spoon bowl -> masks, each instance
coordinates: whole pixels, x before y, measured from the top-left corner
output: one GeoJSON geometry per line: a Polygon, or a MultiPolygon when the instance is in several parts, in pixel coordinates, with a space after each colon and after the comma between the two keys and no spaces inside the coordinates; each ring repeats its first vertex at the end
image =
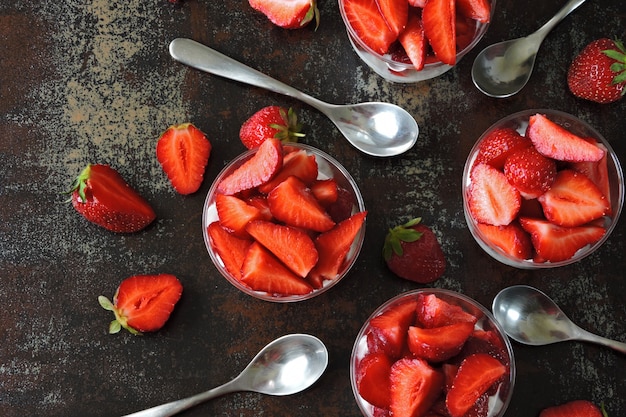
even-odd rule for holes
{"type": "Polygon", "coordinates": [[[501,325],[508,336],[520,343],[535,346],[540,346],[570,340],[586,341],[604,345],[626,354],[626,343],[614,341],[591,333],[581,328],[572,322],[552,299],[539,290],[529,286],[518,285],[503,289],[496,296],[493,301],[492,309],[494,317],[501,325]]]}
{"type": "Polygon", "coordinates": [[[308,388],[318,380],[324,372],[328,364],[328,352],[324,344],[316,337],[305,334],[291,334],[280,337],[271,342],[262,349],[236,378],[220,386],[205,392],[183,399],[158,406],[125,416],[126,417],[162,417],[171,416],[208,400],[228,393],[246,391],[278,396],[292,395],[308,388]]]}
{"type": "Polygon", "coordinates": [[[295,98],[317,109],[329,118],[343,135],[354,147],[371,156],[387,157],[401,154],[412,148],[418,139],[419,128],[415,120],[407,111],[396,105],[390,103],[370,102],[351,105],[343,105],[329,104],[301,92],[289,86],[193,40],[178,37],[170,43],[169,52],[174,59],[191,67],[229,79],[241,82],[295,98]]]}

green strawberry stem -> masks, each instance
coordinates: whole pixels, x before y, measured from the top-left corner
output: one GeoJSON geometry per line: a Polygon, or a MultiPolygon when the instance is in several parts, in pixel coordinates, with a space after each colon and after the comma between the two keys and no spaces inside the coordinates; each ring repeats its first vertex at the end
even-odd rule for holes
{"type": "Polygon", "coordinates": [[[300,132],[302,127],[298,121],[296,112],[291,108],[289,108],[287,114],[282,107],[279,111],[280,115],[284,122],[284,125],[276,124],[269,124],[270,127],[278,130],[274,137],[284,142],[298,142],[298,139],[305,136],[305,134],[300,132]]]}
{"type": "Polygon", "coordinates": [[[626,49],[623,43],[619,40],[614,40],[614,43],[619,50],[611,49],[605,50],[602,52],[610,58],[615,60],[616,62],[611,65],[610,69],[617,74],[612,81],[612,84],[619,84],[626,81],[626,49]]]}
{"type": "Polygon", "coordinates": [[[412,228],[421,222],[421,217],[419,218],[415,218],[404,224],[390,229],[385,239],[383,250],[383,258],[387,261],[392,257],[393,252],[398,256],[403,256],[403,250],[400,242],[408,242],[406,243],[414,242],[420,239],[423,233],[422,233],[412,228]]]}

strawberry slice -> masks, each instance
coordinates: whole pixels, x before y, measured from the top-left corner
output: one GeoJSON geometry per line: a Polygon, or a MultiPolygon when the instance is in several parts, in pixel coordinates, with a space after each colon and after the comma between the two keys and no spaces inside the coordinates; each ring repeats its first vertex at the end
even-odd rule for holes
{"type": "Polygon", "coordinates": [[[415,326],[409,327],[407,341],[409,350],[416,356],[431,362],[441,362],[451,358],[460,352],[464,344],[474,330],[474,324],[470,322],[460,322],[444,326],[431,328],[422,328],[415,326]]]}
{"type": "Polygon", "coordinates": [[[455,0],[428,0],[425,5],[422,12],[422,18],[424,30],[427,39],[428,39],[434,53],[441,62],[450,65],[455,65],[456,61],[456,23],[455,0]]]}
{"type": "Polygon", "coordinates": [[[400,34],[398,38],[399,41],[416,70],[419,71],[424,68],[428,46],[428,42],[425,35],[421,17],[416,13],[410,13],[405,29],[400,34]]]}
{"type": "Polygon", "coordinates": [[[393,307],[373,318],[370,323],[374,343],[378,345],[378,348],[392,358],[398,358],[404,350],[409,327],[413,324],[415,319],[417,302],[413,300],[408,301],[393,307]]]}
{"type": "Polygon", "coordinates": [[[124,280],[118,288],[113,299],[113,303],[104,296],[99,296],[98,300],[102,307],[115,313],[115,320],[111,322],[108,333],[118,333],[123,327],[136,336],[144,332],[150,332],[158,330],[165,324],[182,294],[182,283],[172,274],[159,274],[157,275],[135,275],[124,280]]]}
{"type": "Polygon", "coordinates": [[[317,28],[320,18],[316,0],[249,0],[249,3],[252,8],[262,13],[274,24],[280,27],[288,29],[296,29],[305,26],[315,19],[317,28]]]}
{"type": "Polygon", "coordinates": [[[215,204],[220,224],[225,228],[230,231],[241,237],[245,236],[245,228],[248,223],[254,220],[262,219],[263,215],[259,209],[232,195],[216,194],[215,200],[215,204]]]}
{"type": "Polygon", "coordinates": [[[584,400],[574,400],[569,402],[550,407],[543,409],[539,415],[539,417],[607,417],[607,414],[603,408],[600,408],[590,401],[584,400]]]}
{"type": "Polygon", "coordinates": [[[267,199],[270,210],[272,214],[276,219],[294,227],[298,227],[318,232],[324,232],[330,230],[335,224],[304,183],[295,177],[291,176],[282,182],[269,193],[267,199]]]}
{"type": "Polygon", "coordinates": [[[262,220],[270,221],[274,219],[269,208],[269,204],[268,204],[266,196],[260,195],[255,195],[245,200],[249,205],[255,207],[260,211],[262,220]]]}
{"type": "Polygon", "coordinates": [[[446,395],[446,404],[449,412],[452,417],[462,417],[476,403],[479,398],[484,393],[507,372],[506,367],[498,360],[487,354],[477,353],[464,359],[459,368],[453,381],[452,387],[446,395]]]}
{"type": "Polygon", "coordinates": [[[427,294],[421,293],[417,295],[416,309],[417,321],[425,328],[434,328],[457,323],[468,322],[473,325],[477,322],[478,318],[472,314],[465,311],[459,306],[449,303],[433,294],[427,294]]]}
{"type": "Polygon", "coordinates": [[[355,214],[349,218],[339,223],[331,230],[317,236],[315,240],[315,245],[320,258],[317,263],[310,273],[308,278],[315,288],[321,288],[324,280],[331,280],[337,277],[344,263],[346,257],[349,252],[351,247],[365,220],[367,212],[363,211],[355,214]]]}
{"type": "Polygon", "coordinates": [[[107,165],[89,164],[75,180],[71,193],[71,202],[76,211],[91,222],[114,232],[129,233],[140,231],[149,225],[156,217],[155,212],[147,201],[126,183],[126,182],[116,170],[107,165]]]}
{"type": "Polygon", "coordinates": [[[258,191],[265,194],[269,193],[275,187],[290,176],[294,176],[301,180],[305,185],[310,186],[317,179],[318,173],[318,166],[316,160],[315,155],[307,155],[306,150],[300,150],[286,154],[283,160],[283,167],[276,175],[276,176],[266,183],[259,186],[258,191]]]}
{"type": "Polygon", "coordinates": [[[211,246],[218,255],[222,261],[226,270],[237,279],[241,279],[241,269],[248,249],[252,242],[248,239],[239,238],[230,233],[220,225],[218,221],[210,223],[207,229],[211,246]]]}
{"type": "Polygon", "coordinates": [[[508,255],[516,259],[521,260],[530,259],[532,256],[532,244],[529,236],[517,222],[513,222],[508,225],[500,226],[496,226],[479,223],[477,227],[484,238],[494,246],[499,248],[508,255]]]}
{"type": "Polygon", "coordinates": [[[469,188],[467,199],[469,209],[474,219],[480,223],[485,223],[493,225],[506,225],[512,222],[518,214],[521,204],[521,197],[519,191],[511,185],[504,174],[496,169],[486,164],[482,163],[475,166],[472,171],[471,176],[472,183],[469,188]]]}
{"type": "Polygon", "coordinates": [[[424,415],[432,406],[443,389],[444,378],[442,373],[432,368],[426,361],[417,358],[413,359],[406,358],[399,360],[392,365],[390,378],[391,388],[391,403],[390,407],[391,413],[394,417],[411,417],[424,415]]]}
{"type": "Polygon", "coordinates": [[[609,205],[610,210],[606,215],[612,215],[612,208],[610,207],[611,197],[607,160],[608,150],[603,144],[597,142],[597,146],[601,148],[605,153],[602,159],[596,162],[580,162],[572,163],[570,167],[574,170],[583,174],[593,181],[605,197],[609,205]]]}
{"type": "Polygon", "coordinates": [[[175,190],[180,194],[187,195],[196,192],[201,186],[212,147],[205,135],[191,123],[186,123],[169,127],[159,138],[156,148],[156,156],[163,169],[175,190]]]}
{"type": "Polygon", "coordinates": [[[457,0],[456,4],[459,12],[463,15],[467,17],[478,21],[482,23],[488,23],[490,20],[491,11],[491,7],[488,0],[457,0]]]}
{"type": "Polygon", "coordinates": [[[309,272],[318,261],[318,253],[314,243],[307,233],[299,229],[291,227],[260,220],[250,222],[245,229],[253,238],[276,256],[280,260],[292,271],[302,277],[306,277],[309,272]]]}
{"type": "Polygon", "coordinates": [[[519,191],[523,198],[528,199],[537,198],[549,189],[556,178],[557,170],[556,162],[552,159],[547,158],[539,153],[534,147],[528,147],[514,153],[507,158],[504,167],[504,172],[506,177],[513,186],[519,191]]]}
{"type": "Polygon", "coordinates": [[[311,186],[311,191],[320,204],[324,207],[328,207],[330,205],[334,203],[338,200],[339,193],[337,183],[333,177],[328,179],[320,180],[315,181],[311,186]]]}
{"type": "Polygon", "coordinates": [[[392,362],[383,352],[376,352],[368,354],[359,361],[356,372],[356,383],[359,394],[367,401],[376,407],[388,409],[390,405],[390,377],[392,362]]]}
{"type": "Polygon", "coordinates": [[[230,195],[236,194],[242,191],[250,190],[263,184],[270,180],[282,167],[283,159],[282,146],[280,140],[275,138],[267,138],[259,147],[256,153],[250,158],[218,184],[218,193],[230,195]]]}
{"type": "Polygon", "coordinates": [[[345,0],[343,5],[347,20],[359,39],[376,53],[383,55],[388,52],[390,46],[397,38],[397,34],[389,28],[385,19],[379,10],[378,5],[375,0],[345,0]]]}
{"type": "Polygon", "coordinates": [[[407,23],[409,12],[409,5],[407,0],[376,0],[379,10],[389,28],[396,37],[403,31],[407,23]]]}
{"type": "Polygon", "coordinates": [[[548,221],[523,217],[519,219],[521,225],[526,231],[530,233],[532,242],[537,255],[543,260],[554,262],[563,261],[569,259],[580,249],[588,245],[592,245],[603,237],[606,231],[603,227],[596,226],[562,227],[554,224],[548,221]]]}
{"type": "Polygon", "coordinates": [[[604,150],[592,143],[572,133],[563,127],[552,121],[542,114],[537,114],[530,117],[528,128],[526,134],[540,153],[547,157],[562,161],[574,162],[589,161],[599,161],[605,154],[604,150]]]}
{"type": "Polygon", "coordinates": [[[303,295],[310,293],[313,289],[306,281],[300,278],[292,272],[285,266],[258,242],[253,242],[249,248],[243,263],[242,270],[241,282],[248,286],[255,291],[261,291],[278,296],[303,295]]]}
{"type": "Polygon", "coordinates": [[[530,140],[522,136],[515,130],[511,128],[501,128],[492,131],[485,136],[478,146],[476,164],[481,163],[486,163],[498,169],[503,169],[506,160],[509,156],[518,151],[532,145],[530,140]]]}
{"type": "Polygon", "coordinates": [[[566,169],[560,171],[550,189],[538,198],[547,219],[557,225],[567,227],[579,226],[606,215],[611,210],[607,199],[593,182],[583,174],[566,169]]]}

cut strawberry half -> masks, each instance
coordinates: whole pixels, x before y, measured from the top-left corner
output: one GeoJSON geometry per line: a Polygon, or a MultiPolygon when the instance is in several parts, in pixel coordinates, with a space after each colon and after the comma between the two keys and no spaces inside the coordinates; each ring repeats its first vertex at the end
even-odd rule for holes
{"type": "Polygon", "coordinates": [[[392,362],[383,352],[375,352],[367,355],[360,360],[357,366],[357,373],[356,382],[358,391],[361,397],[376,407],[385,408],[389,408],[390,404],[390,377],[392,362]]]}
{"type": "Polygon", "coordinates": [[[467,198],[468,206],[473,218],[478,222],[494,225],[506,225],[512,222],[518,214],[521,204],[521,197],[519,191],[514,188],[508,181],[505,175],[496,169],[486,164],[482,163],[475,166],[471,173],[471,178],[472,182],[469,188],[467,198]]]}
{"type": "Polygon", "coordinates": [[[279,296],[304,295],[313,291],[313,289],[307,282],[296,275],[285,266],[258,242],[253,242],[249,248],[243,263],[242,270],[241,282],[248,286],[253,290],[266,292],[270,294],[279,296]]]}
{"type": "Polygon", "coordinates": [[[490,22],[491,8],[488,0],[457,0],[456,6],[461,14],[467,17],[482,23],[486,23],[490,22]]]}
{"type": "Polygon", "coordinates": [[[418,321],[424,328],[432,328],[444,326],[457,323],[468,322],[473,325],[477,322],[478,318],[462,309],[460,306],[449,303],[433,294],[427,294],[419,293],[416,298],[416,312],[418,321]]]}
{"type": "Polygon", "coordinates": [[[507,372],[506,368],[501,362],[489,355],[478,353],[467,357],[461,364],[457,372],[453,382],[452,387],[447,394],[446,399],[446,404],[449,412],[452,417],[463,417],[465,414],[487,390],[507,372]]]}
{"type": "Polygon", "coordinates": [[[259,209],[232,195],[216,194],[215,199],[215,204],[220,224],[225,228],[239,236],[244,237],[246,232],[245,228],[248,223],[254,220],[262,219],[263,215],[259,209]]]}
{"type": "Polygon", "coordinates": [[[370,322],[371,331],[375,342],[382,351],[392,358],[398,358],[404,350],[409,327],[414,323],[416,312],[416,306],[417,302],[414,300],[410,300],[389,309],[377,316],[373,318],[370,322]]]}
{"type": "Polygon", "coordinates": [[[304,149],[286,154],[283,160],[283,166],[276,176],[266,183],[258,187],[258,191],[265,194],[269,193],[275,187],[290,176],[294,176],[301,180],[304,184],[308,186],[312,185],[317,178],[318,174],[318,168],[315,155],[308,155],[304,149]]]}
{"type": "Polygon", "coordinates": [[[422,12],[422,18],[424,30],[427,39],[428,39],[433,51],[442,63],[450,65],[455,65],[456,61],[456,23],[455,0],[428,0],[425,5],[422,12]]]}
{"type": "Polygon", "coordinates": [[[218,221],[210,223],[207,229],[211,246],[223,262],[225,269],[238,280],[241,278],[241,269],[248,249],[252,242],[250,239],[239,238],[230,233],[220,225],[218,221]]]}
{"type": "Polygon", "coordinates": [[[387,53],[391,45],[397,38],[397,34],[389,28],[385,19],[381,13],[375,0],[345,0],[343,4],[346,17],[350,25],[360,40],[375,52],[381,55],[387,53]]]}
{"type": "Polygon", "coordinates": [[[514,153],[522,149],[532,146],[532,142],[528,139],[522,136],[515,130],[511,128],[501,128],[492,131],[485,136],[478,145],[476,160],[475,164],[482,163],[486,163],[498,169],[503,169],[506,159],[514,153]]]}
{"type": "Polygon", "coordinates": [[[503,252],[512,257],[519,260],[531,259],[533,249],[529,234],[516,222],[513,222],[508,225],[500,226],[496,226],[480,223],[476,225],[484,239],[494,246],[500,248],[503,252]]]}
{"type": "Polygon", "coordinates": [[[407,23],[409,12],[409,5],[407,0],[376,0],[379,10],[389,28],[396,37],[403,31],[407,23]]]}
{"type": "Polygon", "coordinates": [[[419,14],[415,13],[410,13],[405,29],[399,35],[398,39],[405,51],[409,59],[418,72],[424,68],[428,47],[428,42],[425,35],[421,18],[419,14]]]}
{"type": "Polygon", "coordinates": [[[410,351],[416,356],[431,362],[441,362],[451,358],[460,352],[464,344],[474,330],[474,324],[470,322],[461,322],[444,326],[431,328],[422,328],[415,326],[409,327],[407,343],[410,351]]]}
{"type": "Polygon", "coordinates": [[[282,146],[280,140],[273,138],[267,138],[259,147],[256,153],[239,167],[219,183],[217,189],[218,193],[229,195],[233,195],[243,191],[250,190],[267,182],[282,168],[283,159],[282,146]]]}
{"type": "Polygon", "coordinates": [[[394,417],[411,417],[424,415],[432,406],[443,389],[444,379],[442,373],[434,369],[425,361],[421,359],[412,359],[407,358],[399,360],[392,365],[390,378],[391,384],[391,403],[390,408],[391,412],[394,417]]]}

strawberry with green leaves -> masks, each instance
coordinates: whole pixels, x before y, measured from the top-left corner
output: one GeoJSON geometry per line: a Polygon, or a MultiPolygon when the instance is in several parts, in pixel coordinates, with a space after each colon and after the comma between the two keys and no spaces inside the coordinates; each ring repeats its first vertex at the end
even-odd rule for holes
{"type": "Polygon", "coordinates": [[[291,108],[287,110],[279,106],[268,106],[261,109],[256,112],[242,124],[239,134],[241,141],[247,149],[252,149],[257,148],[268,138],[275,138],[285,142],[296,142],[305,135],[301,131],[301,126],[298,121],[296,112],[291,108]]]}
{"type": "Polygon", "coordinates": [[[574,400],[569,402],[555,406],[549,407],[541,411],[538,417],[607,417],[607,414],[603,407],[599,408],[593,403],[587,400],[574,400]]]}
{"type": "Polygon", "coordinates": [[[575,96],[602,104],[614,102],[621,99],[626,92],[626,49],[621,41],[602,38],[589,43],[573,60],[568,70],[567,81],[569,89],[575,96]]]}
{"type": "Polygon", "coordinates": [[[288,29],[297,29],[305,26],[314,20],[316,30],[319,25],[320,15],[316,0],[249,0],[249,3],[252,8],[262,13],[274,24],[280,27],[288,29]]]}

